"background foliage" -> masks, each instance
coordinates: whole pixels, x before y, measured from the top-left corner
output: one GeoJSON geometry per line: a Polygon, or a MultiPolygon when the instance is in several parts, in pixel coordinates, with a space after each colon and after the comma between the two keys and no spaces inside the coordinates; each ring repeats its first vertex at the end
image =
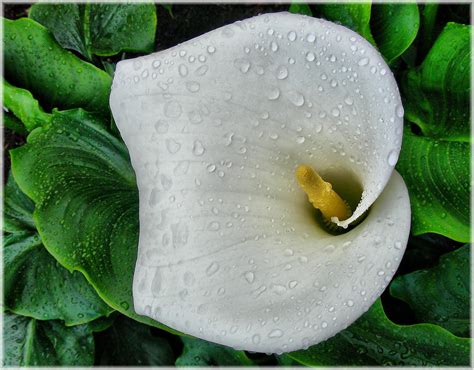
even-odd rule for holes
{"type": "Polygon", "coordinates": [[[131,281],[136,253],[138,223],[137,190],[127,151],[111,118],[108,102],[115,62],[172,46],[215,28],[259,13],[288,10],[287,5],[187,5],[119,4],[5,5],[4,34],[4,78],[5,174],[3,248],[5,275],[4,366],[172,365],[187,366],[223,365],[340,366],[398,365],[427,366],[470,365],[470,231],[470,112],[471,30],[469,5],[443,4],[293,4],[289,7],[290,12],[325,18],[344,25],[361,34],[380,51],[396,76],[405,106],[405,136],[398,167],[409,188],[413,214],[411,236],[397,275],[380,299],[358,321],[334,337],[309,349],[278,356],[246,353],[185,336],[134,313],[131,298],[131,281]]]}

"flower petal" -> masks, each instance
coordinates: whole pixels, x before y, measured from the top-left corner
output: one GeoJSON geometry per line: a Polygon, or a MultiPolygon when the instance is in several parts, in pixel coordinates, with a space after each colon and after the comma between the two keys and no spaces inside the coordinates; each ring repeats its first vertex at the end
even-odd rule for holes
{"type": "Polygon", "coordinates": [[[346,234],[336,237],[328,235],[314,221],[311,206],[296,184],[294,172],[298,164],[306,163],[315,167],[354,207],[360,202],[352,217],[339,223],[345,226],[365,212],[377,198],[392,174],[400,148],[403,110],[395,81],[380,55],[369,43],[350,30],[326,21],[287,13],[278,13],[256,17],[216,30],[163,52],[118,63],[111,99],[111,107],[118,127],[130,151],[140,193],[140,231],[139,252],[134,281],[135,310],[177,329],[214,342],[254,351],[277,352],[294,350],[324,340],[354,321],[378,297],[393,274],[404,249],[409,231],[409,201],[403,181],[396,175],[362,224],[346,234]]]}

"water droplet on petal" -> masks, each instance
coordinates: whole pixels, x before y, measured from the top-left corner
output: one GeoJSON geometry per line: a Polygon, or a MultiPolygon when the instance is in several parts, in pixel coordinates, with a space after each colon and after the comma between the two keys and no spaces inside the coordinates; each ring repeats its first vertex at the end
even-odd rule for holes
{"type": "Polygon", "coordinates": [[[391,150],[389,154],[387,160],[388,164],[391,166],[395,166],[397,162],[398,158],[398,151],[396,150],[391,150]]]}

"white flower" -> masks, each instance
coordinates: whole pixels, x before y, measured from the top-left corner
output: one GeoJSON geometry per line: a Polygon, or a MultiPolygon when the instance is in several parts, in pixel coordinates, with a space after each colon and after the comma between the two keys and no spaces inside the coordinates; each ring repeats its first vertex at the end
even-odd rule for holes
{"type": "Polygon", "coordinates": [[[259,16],[218,29],[165,51],[118,63],[111,99],[111,106],[117,124],[130,152],[140,194],[140,226],[139,253],[135,271],[133,291],[135,311],[195,337],[245,350],[277,353],[301,349],[325,340],[348,326],[367,310],[386,287],[396,270],[406,246],[410,225],[409,199],[403,180],[393,169],[401,146],[403,109],[395,80],[380,54],[363,38],[346,28],[323,20],[286,13],[259,16]],[[345,220],[332,219],[344,228],[371,208],[366,217],[356,228],[336,236],[329,234],[314,217],[315,211],[296,181],[295,170],[302,164],[311,165],[352,207],[353,215],[345,220]]]}

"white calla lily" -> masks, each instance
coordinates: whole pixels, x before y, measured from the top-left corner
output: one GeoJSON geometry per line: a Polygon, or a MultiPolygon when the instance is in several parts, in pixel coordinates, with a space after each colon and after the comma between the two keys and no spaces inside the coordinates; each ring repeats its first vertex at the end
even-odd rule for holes
{"type": "Polygon", "coordinates": [[[262,352],[287,352],[307,347],[329,338],[355,321],[381,294],[397,269],[407,242],[410,225],[409,199],[403,180],[394,170],[401,144],[403,111],[396,82],[380,54],[365,40],[347,28],[323,20],[285,13],[258,16],[218,29],[165,51],[118,63],[111,98],[112,112],[129,151],[137,177],[140,199],[140,238],[133,290],[135,311],[193,336],[241,349],[262,352]],[[345,220],[332,219],[343,228],[371,209],[359,226],[339,235],[331,235],[315,221],[313,208],[295,179],[295,170],[302,164],[308,164],[318,171],[353,208],[353,215],[345,220]]]}

